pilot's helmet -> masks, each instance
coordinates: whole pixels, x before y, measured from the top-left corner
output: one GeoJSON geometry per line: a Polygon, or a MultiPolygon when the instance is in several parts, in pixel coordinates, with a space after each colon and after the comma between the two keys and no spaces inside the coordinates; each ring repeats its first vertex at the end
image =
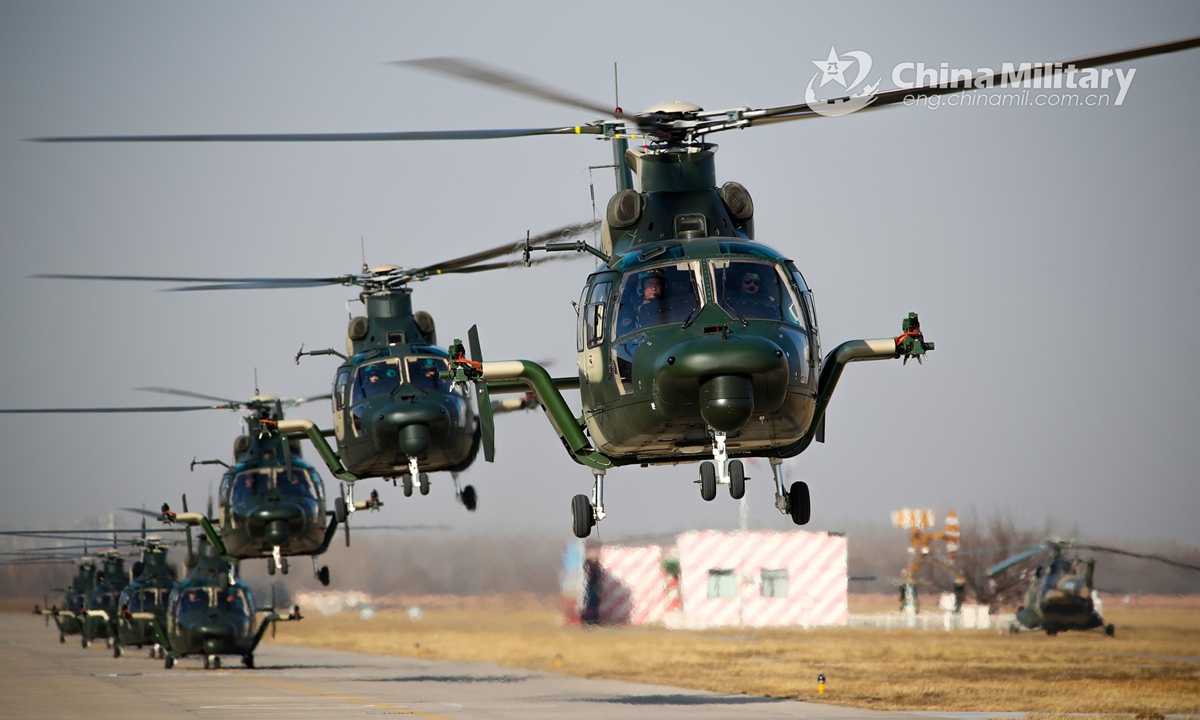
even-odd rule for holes
{"type": "Polygon", "coordinates": [[[655,270],[639,274],[639,287],[643,292],[646,287],[652,283],[657,283],[662,291],[666,286],[665,278],[661,270],[655,270]]]}

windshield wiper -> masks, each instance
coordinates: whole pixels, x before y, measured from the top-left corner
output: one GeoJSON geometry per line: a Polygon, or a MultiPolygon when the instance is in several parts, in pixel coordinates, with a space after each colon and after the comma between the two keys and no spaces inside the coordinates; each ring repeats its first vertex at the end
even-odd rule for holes
{"type": "Polygon", "coordinates": [[[695,317],[698,313],[701,307],[698,303],[685,319],[681,325],[681,329],[686,329],[693,322],[695,317]]]}

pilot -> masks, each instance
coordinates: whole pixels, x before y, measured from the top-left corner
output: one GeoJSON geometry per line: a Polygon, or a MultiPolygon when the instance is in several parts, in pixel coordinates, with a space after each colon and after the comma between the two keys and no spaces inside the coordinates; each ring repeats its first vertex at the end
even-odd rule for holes
{"type": "Polygon", "coordinates": [[[390,363],[374,363],[363,367],[361,384],[364,397],[368,398],[391,393],[399,384],[399,370],[390,363]]]}
{"type": "Polygon", "coordinates": [[[754,318],[779,319],[778,300],[770,295],[764,286],[763,279],[763,271],[756,267],[750,267],[742,272],[738,285],[729,298],[730,305],[744,316],[754,318]]]}
{"type": "Polygon", "coordinates": [[[439,381],[439,370],[435,361],[430,359],[423,359],[418,361],[415,365],[416,372],[412,378],[412,384],[419,388],[434,390],[438,389],[439,381]]]}
{"type": "Polygon", "coordinates": [[[636,306],[636,316],[639,327],[652,327],[658,325],[660,317],[666,309],[665,280],[661,275],[649,275],[642,280],[642,286],[641,295],[636,306]]]}

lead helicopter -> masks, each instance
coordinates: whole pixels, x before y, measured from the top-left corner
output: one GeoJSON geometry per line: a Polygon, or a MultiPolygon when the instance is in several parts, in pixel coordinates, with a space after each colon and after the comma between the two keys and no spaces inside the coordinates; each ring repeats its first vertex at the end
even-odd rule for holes
{"type": "MultiPolygon", "coordinates": [[[[151,387],[143,390],[216,401],[220,404],[184,406],[30,409],[3,409],[0,413],[92,413],[181,412],[220,409],[245,412],[246,432],[234,439],[232,464],[219,460],[192,461],[192,470],[197,465],[219,465],[225,467],[218,495],[217,512],[213,512],[211,497],[206,513],[189,512],[185,495],[182,513],[172,512],[167,505],[158,513],[136,508],[124,509],[169,522],[199,527],[217,552],[228,560],[267,559],[268,573],[288,572],[288,556],[311,556],[314,575],[326,586],[330,580],[329,567],[319,565],[318,557],[328,549],[340,524],[344,525],[346,545],[350,540],[346,506],[339,496],[331,509],[327,509],[325,487],[319,474],[301,455],[298,441],[290,441],[276,429],[283,418],[283,408],[326,399],[328,395],[288,398],[257,394],[249,400],[240,401],[171,388],[151,387]]],[[[356,503],[355,509],[376,510],[383,505],[374,493],[368,500],[356,503]]],[[[184,564],[191,565],[192,556],[189,532],[189,560],[184,564]]]]}
{"type": "Polygon", "coordinates": [[[1045,556],[1029,575],[1029,584],[1022,604],[1017,610],[1016,619],[1019,626],[1031,630],[1041,629],[1051,636],[1063,631],[1102,628],[1107,636],[1115,635],[1114,624],[1106,624],[1098,609],[1094,593],[1095,560],[1091,557],[1081,558],[1077,552],[1081,550],[1121,555],[1164,563],[1176,567],[1200,572],[1200,567],[1150,553],[1142,553],[1051,537],[1035,547],[1014,555],[988,569],[986,573],[989,578],[996,578],[1010,569],[1039,556],[1045,556]],[[1065,554],[1065,550],[1073,551],[1069,557],[1065,554]]]}
{"type": "MultiPolygon", "coordinates": [[[[588,252],[604,264],[588,278],[580,299],[577,338],[579,378],[557,383],[538,363],[522,360],[484,363],[477,331],[469,333],[469,350],[457,341],[451,347],[451,380],[474,384],[484,414],[490,391],[532,390],[573,461],[592,469],[593,492],[572,498],[573,530],[582,538],[605,516],[603,479],[611,467],[700,461],[699,482],[702,498],[711,501],[722,483],[736,499],[745,495],[744,457],[769,457],[775,486],[775,506],[796,524],[805,525],[812,515],[809,488],[800,480],[785,489],[780,465],[824,439],[824,415],[847,363],[873,360],[922,358],[930,349],[914,312],[903,320],[899,336],[843,342],[822,358],[813,294],[798,267],[788,256],[754,240],[754,202],[745,187],[733,181],[717,185],[713,133],[891,107],[914,95],[942,95],[1004,84],[1001,72],[887,91],[763,108],[740,107],[711,111],[683,102],[664,103],[633,115],[578,97],[502,71],[460,59],[434,58],[399,62],[602,115],[602,119],[579,125],[532,128],[371,133],[150,135],[38,138],[50,142],[311,142],[493,139],[542,135],[588,135],[611,141],[618,185],[604,215],[601,246],[561,241],[525,244],[525,258],[534,250],[588,252]],[[584,413],[576,418],[560,392],[578,384],[584,413]],[[629,148],[631,138],[643,139],[644,148],[629,148]],[[634,189],[630,171],[638,175],[639,189],[634,189]]],[[[1200,37],[1038,66],[1037,78],[1200,46],[1200,37]]],[[[484,443],[491,443],[489,418],[483,417],[484,443]]]]}
{"type": "MultiPolygon", "coordinates": [[[[333,475],[343,482],[341,494],[334,501],[335,520],[342,524],[353,511],[380,506],[376,492],[366,505],[353,501],[353,484],[360,479],[381,477],[402,485],[405,496],[411,496],[415,487],[423,495],[430,493],[430,472],[450,472],[457,500],[469,511],[475,511],[479,499],[473,485],[462,486],[458,476],[475,462],[482,442],[486,461],[494,460],[492,405],[486,400],[483,431],[466,392],[448,380],[450,353],[437,345],[436,325],[430,312],[413,311],[411,284],[444,275],[475,273],[521,266],[520,254],[532,244],[561,241],[595,230],[598,222],[570,224],[531,238],[422,267],[405,269],[394,265],[364,266],[361,273],[321,278],[216,278],[58,274],[42,274],[33,277],[55,279],[137,281],[188,283],[172,290],[284,289],[338,285],[361,288],[358,298],[365,307],[365,316],[353,317],[349,322],[344,353],[337,349],[305,350],[303,346],[294,358],[298,364],[303,356],[335,356],[343,360],[334,377],[332,397],[334,428],[321,430],[313,421],[262,415],[272,409],[269,402],[257,404],[259,417],[247,436],[309,438],[333,475]],[[331,447],[326,438],[334,436],[338,448],[331,447]]],[[[223,408],[236,401],[165,388],[150,389],[223,402],[223,408]]],[[[527,408],[529,403],[496,403],[496,413],[527,408]]],[[[280,448],[276,454],[282,458],[288,443],[271,441],[280,448]]]]}

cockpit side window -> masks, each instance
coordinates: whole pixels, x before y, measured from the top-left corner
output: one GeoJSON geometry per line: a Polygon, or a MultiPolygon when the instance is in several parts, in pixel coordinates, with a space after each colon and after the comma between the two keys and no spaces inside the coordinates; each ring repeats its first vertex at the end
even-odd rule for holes
{"type": "Polygon", "coordinates": [[[605,335],[604,331],[607,315],[608,299],[612,286],[612,282],[606,281],[597,284],[592,288],[585,312],[587,347],[592,348],[602,344],[605,335]]]}
{"type": "Polygon", "coordinates": [[[449,379],[441,376],[442,371],[448,371],[448,364],[444,359],[427,357],[414,357],[407,360],[407,370],[410,384],[419,389],[444,392],[449,392],[451,383],[449,379]]]}
{"type": "Polygon", "coordinates": [[[352,404],[356,404],[361,401],[382,395],[391,395],[399,386],[401,382],[399,365],[395,362],[388,360],[359,366],[354,380],[352,404]]]}
{"type": "Polygon", "coordinates": [[[788,283],[774,264],[758,261],[712,260],[710,264],[714,293],[721,306],[736,317],[748,319],[774,320],[805,327],[802,307],[788,283]]]}
{"type": "Polygon", "coordinates": [[[249,615],[249,606],[245,595],[238,587],[231,587],[223,592],[218,592],[217,605],[220,610],[230,611],[242,615],[249,615]]]}
{"type": "Polygon", "coordinates": [[[346,388],[349,383],[351,372],[349,368],[340,370],[336,378],[333,396],[334,412],[344,409],[346,398],[346,388]]]}
{"type": "Polygon", "coordinates": [[[615,336],[619,338],[638,331],[667,324],[682,323],[695,316],[701,305],[701,285],[698,274],[699,266],[695,261],[659,266],[628,273],[623,280],[617,311],[615,336]]]}

